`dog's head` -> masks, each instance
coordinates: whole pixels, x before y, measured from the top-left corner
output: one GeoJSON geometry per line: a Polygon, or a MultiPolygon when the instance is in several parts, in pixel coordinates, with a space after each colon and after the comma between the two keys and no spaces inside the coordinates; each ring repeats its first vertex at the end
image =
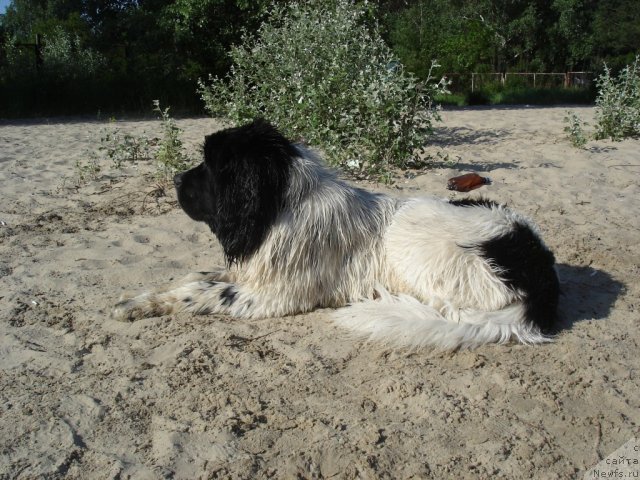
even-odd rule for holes
{"type": "Polygon", "coordinates": [[[192,219],[207,223],[222,245],[229,264],[248,258],[258,248],[283,207],[291,164],[298,155],[296,147],[278,132],[274,127],[264,120],[257,120],[245,126],[223,130],[206,137],[204,147],[204,162],[189,171],[176,175],[174,179],[180,205],[192,219]]]}

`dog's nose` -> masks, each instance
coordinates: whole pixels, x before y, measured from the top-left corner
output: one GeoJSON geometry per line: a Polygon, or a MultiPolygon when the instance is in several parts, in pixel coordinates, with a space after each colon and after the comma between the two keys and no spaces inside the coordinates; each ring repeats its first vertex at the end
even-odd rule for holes
{"type": "Polygon", "coordinates": [[[179,188],[181,185],[183,181],[183,173],[179,173],[174,176],[173,180],[175,187],[175,188],[179,188]]]}

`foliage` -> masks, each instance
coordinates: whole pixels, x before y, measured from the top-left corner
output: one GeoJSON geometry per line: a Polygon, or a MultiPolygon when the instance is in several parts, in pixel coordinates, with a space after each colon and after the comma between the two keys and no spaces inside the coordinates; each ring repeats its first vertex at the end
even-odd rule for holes
{"type": "MultiPolygon", "coordinates": [[[[228,72],[234,60],[226,54],[232,46],[241,44],[243,32],[253,36],[265,18],[267,9],[273,3],[266,0],[128,0],[106,1],[84,0],[11,0],[7,12],[0,19],[0,116],[48,115],[98,111],[120,113],[124,110],[146,112],[150,102],[157,98],[179,110],[201,111],[202,105],[196,90],[197,80],[210,74],[223,78],[228,72]],[[34,48],[17,45],[33,43],[37,33],[43,40],[43,61],[38,70],[35,66],[34,48]]],[[[469,3],[459,0],[353,0],[365,13],[361,22],[373,27],[380,20],[383,35],[406,70],[424,81],[431,72],[432,59],[438,59],[442,73],[461,73],[451,88],[464,94],[470,72],[543,71],[591,71],[597,77],[605,61],[614,75],[633,60],[640,44],[640,3],[636,0],[478,0],[469,3]]],[[[326,0],[327,9],[337,0],[326,0]]]]}
{"type": "Polygon", "coordinates": [[[91,156],[87,161],[76,160],[74,164],[75,177],[74,178],[74,187],[77,188],[86,183],[97,178],[101,169],[95,156],[91,156]]]}
{"type": "Polygon", "coordinates": [[[440,93],[434,96],[434,103],[443,107],[446,106],[461,107],[467,105],[465,100],[465,96],[461,94],[451,93],[440,93]]]}
{"type": "Polygon", "coordinates": [[[465,73],[487,71],[503,72],[512,71],[599,71],[604,60],[617,70],[632,59],[640,44],[640,2],[632,0],[540,0],[533,2],[522,0],[478,0],[470,3],[457,0],[419,0],[401,3],[396,0],[382,0],[385,23],[392,46],[410,70],[420,76],[424,75],[431,59],[436,58],[446,72],[465,73]]]}
{"type": "Polygon", "coordinates": [[[422,0],[411,4],[408,8],[390,13],[386,18],[389,38],[394,49],[407,69],[424,79],[428,73],[432,59],[437,59],[444,72],[462,72],[473,71],[479,64],[492,62],[495,36],[491,29],[485,27],[478,16],[464,15],[463,9],[455,8],[450,0],[422,0]]]}
{"type": "Polygon", "coordinates": [[[600,139],[609,137],[613,140],[619,140],[626,137],[640,135],[640,56],[636,56],[635,61],[623,69],[617,77],[613,76],[609,68],[605,66],[604,73],[597,79],[598,93],[596,100],[596,130],[595,137],[600,139]]]}
{"type": "Polygon", "coordinates": [[[4,74],[17,81],[37,75],[42,75],[53,80],[57,79],[64,80],[76,80],[97,74],[105,63],[105,59],[96,51],[85,46],[78,35],[69,33],[57,26],[47,37],[41,49],[41,66],[36,60],[34,49],[21,46],[15,41],[7,41],[5,45],[6,64],[4,74]]]}
{"type": "Polygon", "coordinates": [[[85,77],[92,77],[98,75],[105,63],[105,59],[100,53],[90,48],[84,47],[79,36],[66,33],[62,28],[57,27],[50,36],[44,45],[42,51],[42,67],[44,71],[42,74],[51,76],[63,81],[77,81],[85,77]]]}
{"type": "Polygon", "coordinates": [[[489,83],[472,91],[467,91],[464,96],[464,100],[463,104],[468,105],[546,105],[569,104],[588,104],[593,102],[595,95],[591,90],[578,88],[537,88],[522,86],[504,86],[498,83],[489,83]]]}
{"type": "Polygon", "coordinates": [[[100,163],[104,160],[110,161],[114,169],[119,170],[126,166],[135,166],[142,161],[156,160],[156,178],[162,183],[170,181],[175,174],[188,168],[191,162],[187,155],[181,138],[182,130],[177,126],[175,121],[169,114],[169,108],[161,109],[159,100],[153,102],[155,112],[160,115],[162,134],[160,138],[149,138],[146,134],[138,135],[122,131],[118,126],[104,129],[101,136],[98,151],[91,153],[86,161],[75,161],[75,184],[78,186],[96,178],[100,170],[100,163]]]}
{"type": "Polygon", "coordinates": [[[136,164],[142,160],[147,160],[151,158],[151,149],[153,142],[150,141],[146,135],[139,136],[128,133],[123,133],[120,129],[116,128],[111,130],[105,130],[100,140],[100,146],[98,150],[106,155],[111,161],[116,169],[120,169],[125,163],[136,164]]]}
{"type": "Polygon", "coordinates": [[[568,124],[564,129],[573,146],[577,148],[583,148],[586,144],[588,140],[588,137],[585,133],[583,128],[587,123],[583,121],[572,111],[567,111],[567,115],[564,119],[564,122],[568,124]]]}
{"type": "Polygon", "coordinates": [[[230,63],[226,53],[232,44],[240,43],[243,30],[255,31],[259,26],[269,4],[266,0],[177,0],[172,2],[167,2],[162,10],[159,23],[163,31],[173,39],[174,47],[180,53],[182,58],[177,59],[179,75],[195,84],[196,80],[213,72],[222,74],[228,70],[230,63]]]}
{"type": "Polygon", "coordinates": [[[243,29],[255,30],[261,21],[266,0],[156,0],[149,2],[122,0],[111,2],[98,2],[86,0],[12,0],[5,15],[0,17],[0,97],[9,100],[0,102],[0,116],[106,111],[119,113],[123,110],[144,112],[151,101],[156,98],[182,109],[202,108],[196,92],[196,79],[209,73],[224,75],[230,65],[225,53],[232,44],[239,42],[243,29]],[[33,43],[37,33],[44,40],[42,68],[36,69],[34,47],[18,46],[33,43]]]}
{"type": "Polygon", "coordinates": [[[579,88],[543,88],[521,87],[506,87],[493,90],[490,96],[490,104],[516,104],[539,105],[576,104],[585,104],[593,102],[593,94],[591,90],[579,88]]]}
{"type": "Polygon", "coordinates": [[[303,138],[312,145],[322,147],[329,160],[334,164],[360,171],[385,172],[390,164],[403,166],[426,140],[439,116],[433,102],[433,95],[445,89],[444,82],[437,83],[428,73],[426,83],[418,82],[413,76],[405,72],[381,37],[366,5],[343,0],[333,1],[312,0],[283,6],[276,4],[255,37],[245,36],[242,45],[231,48],[230,54],[233,64],[227,78],[211,77],[209,84],[200,83],[200,92],[208,111],[215,116],[226,116],[236,123],[242,123],[260,116],[266,117],[292,138],[303,138]]]}
{"type": "Polygon", "coordinates": [[[604,62],[615,72],[633,62],[634,58],[640,47],[640,2],[633,0],[602,0],[588,2],[594,5],[593,19],[589,29],[593,48],[591,52],[592,64],[598,67],[604,62]]]}
{"type": "Polygon", "coordinates": [[[159,142],[155,156],[158,167],[157,172],[161,180],[170,180],[176,173],[186,170],[189,166],[189,160],[184,151],[184,147],[181,138],[182,130],[177,126],[175,120],[169,116],[169,107],[161,109],[159,100],[153,100],[154,111],[160,114],[161,121],[162,125],[163,135],[159,142]]]}
{"type": "Polygon", "coordinates": [[[4,46],[5,61],[0,64],[0,94],[5,100],[0,105],[0,114],[16,111],[32,111],[48,104],[57,107],[70,98],[75,105],[89,101],[91,97],[100,95],[98,85],[92,81],[101,77],[105,73],[106,59],[99,52],[85,45],[79,35],[69,33],[57,26],[45,37],[41,46],[38,61],[33,45],[25,46],[16,40],[6,39],[4,46]]]}
{"type": "Polygon", "coordinates": [[[130,133],[123,133],[120,128],[114,127],[103,129],[100,139],[100,143],[97,152],[89,152],[86,159],[74,161],[74,169],[73,186],[77,188],[97,178],[102,169],[100,165],[104,160],[108,160],[116,170],[120,170],[126,165],[135,166],[141,161],[151,160],[152,156],[152,150],[156,142],[145,135],[134,135],[130,133]]]}

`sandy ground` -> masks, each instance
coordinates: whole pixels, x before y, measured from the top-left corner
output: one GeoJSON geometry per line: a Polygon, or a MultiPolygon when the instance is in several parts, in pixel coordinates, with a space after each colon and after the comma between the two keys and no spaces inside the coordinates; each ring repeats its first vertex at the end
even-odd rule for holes
{"type": "MultiPolygon", "coordinates": [[[[554,344],[534,347],[505,345],[455,353],[397,351],[355,341],[331,323],[329,311],[251,322],[216,316],[179,315],[123,324],[109,319],[110,308],[124,291],[138,292],[223,263],[220,247],[204,225],[191,221],[177,208],[172,190],[157,191],[149,162],[115,171],[105,159],[99,178],[77,187],[76,161],[86,162],[111,124],[95,120],[65,119],[0,123],[0,478],[449,478],[582,478],[584,472],[640,432],[639,340],[640,246],[640,140],[590,142],[583,151],[570,146],[563,131],[565,108],[522,108],[447,110],[429,154],[450,161],[428,171],[399,173],[396,186],[362,185],[400,195],[453,195],[445,189],[447,178],[473,170],[490,177],[494,183],[473,193],[506,203],[536,220],[557,257],[564,293],[561,300],[563,328],[554,344]]],[[[195,151],[204,135],[219,127],[213,119],[179,120],[186,144],[195,151]]],[[[115,126],[126,132],[159,136],[158,121],[119,121],[115,126]]],[[[583,119],[592,120],[593,108],[573,108],[583,119]]]]}

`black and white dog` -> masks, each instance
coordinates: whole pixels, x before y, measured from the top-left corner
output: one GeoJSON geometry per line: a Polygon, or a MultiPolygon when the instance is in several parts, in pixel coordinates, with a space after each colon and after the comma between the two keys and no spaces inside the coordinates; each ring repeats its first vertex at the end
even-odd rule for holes
{"type": "Polygon", "coordinates": [[[528,344],[547,341],[556,321],[559,290],[553,255],[541,240],[535,226],[524,217],[492,202],[471,200],[451,201],[428,197],[398,199],[352,187],[335,176],[314,153],[285,139],[270,123],[259,120],[245,126],[224,130],[206,137],[203,164],[174,177],[180,205],[193,220],[205,222],[222,244],[229,268],[190,276],[174,288],[142,295],[119,302],[114,311],[115,318],[126,320],[183,312],[198,314],[224,314],[241,318],[275,317],[305,312],[321,307],[343,307],[333,314],[339,324],[365,337],[400,346],[418,347],[430,344],[445,348],[472,347],[491,342],[519,341],[528,344]]]}

